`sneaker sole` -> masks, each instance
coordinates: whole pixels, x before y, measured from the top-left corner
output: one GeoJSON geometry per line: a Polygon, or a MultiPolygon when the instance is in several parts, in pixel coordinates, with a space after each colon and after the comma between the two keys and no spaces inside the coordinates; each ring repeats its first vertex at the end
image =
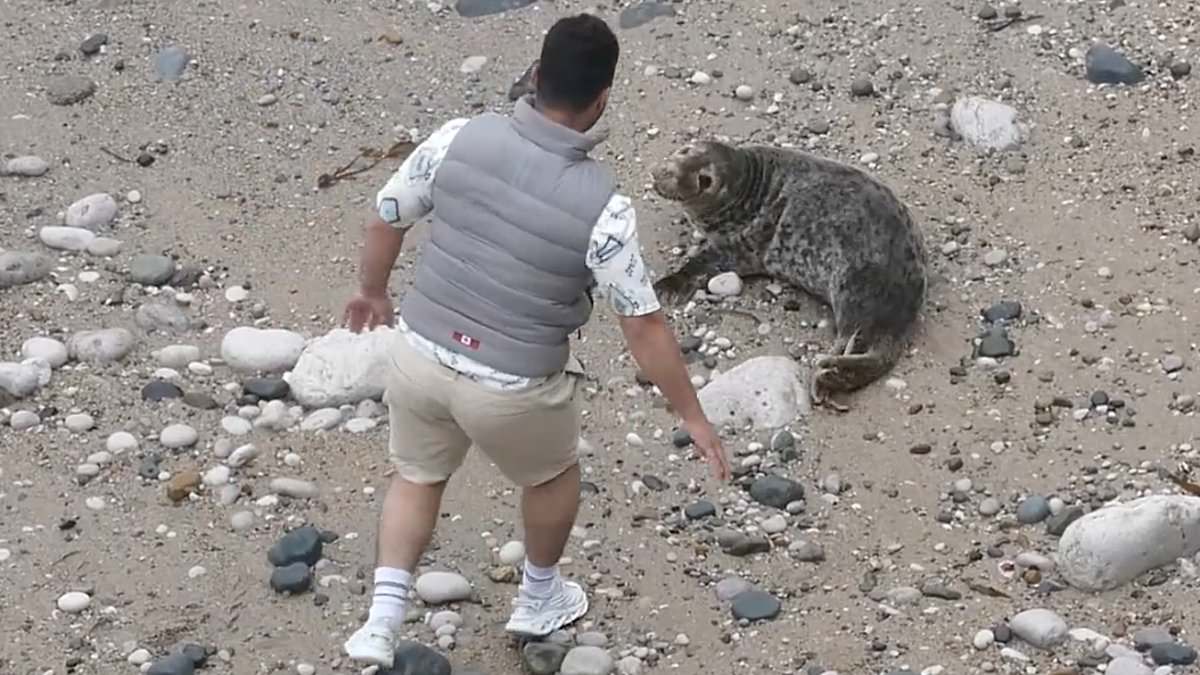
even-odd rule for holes
{"type": "Polygon", "coordinates": [[[349,649],[350,645],[348,643],[343,645],[343,649],[350,660],[358,663],[377,666],[381,669],[389,669],[393,667],[394,663],[394,658],[380,657],[375,655],[355,654],[349,649]]]}
{"type": "Polygon", "coordinates": [[[561,616],[560,620],[552,623],[550,629],[544,632],[540,632],[529,630],[523,630],[523,626],[512,626],[511,621],[505,628],[506,631],[516,636],[531,638],[542,638],[573,623],[586,615],[590,608],[590,604],[585,595],[584,601],[579,610],[561,616]]]}

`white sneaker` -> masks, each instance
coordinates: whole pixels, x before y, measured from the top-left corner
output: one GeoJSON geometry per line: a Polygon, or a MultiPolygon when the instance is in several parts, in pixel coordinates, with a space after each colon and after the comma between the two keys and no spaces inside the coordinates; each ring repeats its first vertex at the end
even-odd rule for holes
{"type": "Polygon", "coordinates": [[[529,637],[543,637],[576,621],[587,613],[589,606],[586,593],[579,584],[556,577],[551,594],[544,598],[536,598],[528,595],[522,590],[513,602],[514,609],[505,631],[529,637]]]}
{"type": "Polygon", "coordinates": [[[359,629],[344,643],[343,647],[350,659],[378,666],[382,668],[392,668],[395,650],[395,634],[388,628],[376,624],[368,623],[359,629]]]}

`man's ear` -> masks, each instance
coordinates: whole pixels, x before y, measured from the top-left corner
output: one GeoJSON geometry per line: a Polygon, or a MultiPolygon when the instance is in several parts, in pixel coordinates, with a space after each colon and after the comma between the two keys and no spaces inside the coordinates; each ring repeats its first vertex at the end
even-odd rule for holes
{"type": "Polygon", "coordinates": [[[530,77],[530,85],[535,92],[539,89],[540,61],[534,61],[530,77]]]}

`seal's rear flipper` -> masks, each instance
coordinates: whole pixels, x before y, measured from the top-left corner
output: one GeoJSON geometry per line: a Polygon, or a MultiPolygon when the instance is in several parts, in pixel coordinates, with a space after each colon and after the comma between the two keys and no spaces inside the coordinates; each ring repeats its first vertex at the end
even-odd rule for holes
{"type": "Polygon", "coordinates": [[[902,355],[905,348],[904,341],[894,337],[884,336],[872,341],[864,340],[861,335],[854,335],[847,342],[847,353],[820,358],[816,364],[817,369],[812,380],[812,394],[814,403],[828,404],[842,411],[848,408],[830,401],[829,393],[848,393],[867,386],[889,372],[902,355]],[[852,350],[865,347],[867,351],[860,353],[848,353],[852,350]]]}

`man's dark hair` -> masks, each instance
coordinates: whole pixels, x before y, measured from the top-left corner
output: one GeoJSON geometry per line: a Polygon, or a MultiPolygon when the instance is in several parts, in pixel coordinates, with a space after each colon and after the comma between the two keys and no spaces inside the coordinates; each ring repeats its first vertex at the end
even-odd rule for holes
{"type": "Polygon", "coordinates": [[[541,103],[553,107],[565,107],[575,111],[582,110],[595,101],[602,91],[612,85],[619,56],[618,40],[606,22],[595,16],[583,13],[578,15],[561,19],[552,26],[545,37],[538,66],[537,96],[541,103]]]}

